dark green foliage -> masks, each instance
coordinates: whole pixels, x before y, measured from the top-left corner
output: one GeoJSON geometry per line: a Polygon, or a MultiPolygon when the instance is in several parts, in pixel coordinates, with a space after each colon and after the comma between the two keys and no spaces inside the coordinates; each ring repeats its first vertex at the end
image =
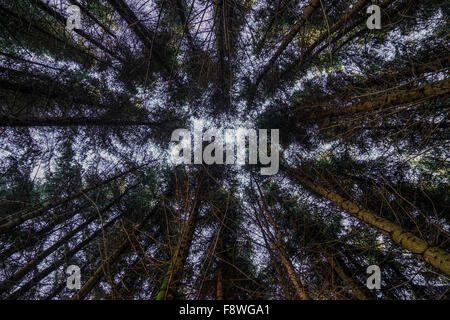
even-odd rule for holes
{"type": "Polygon", "coordinates": [[[448,276],[398,246],[385,234],[363,222],[294,177],[293,172],[395,224],[431,245],[449,252],[450,210],[448,146],[449,134],[448,42],[450,5],[446,0],[408,0],[376,1],[382,8],[382,30],[369,30],[366,25],[368,1],[347,19],[343,19],[359,1],[322,0],[259,80],[258,76],[312,1],[188,0],[64,0],[59,8],[38,0],[0,1],[0,299],[71,299],[76,292],[65,287],[67,265],[79,265],[82,275],[84,299],[299,299],[301,289],[312,299],[356,299],[358,286],[367,299],[448,299],[448,276]],[[259,176],[259,166],[198,165],[174,166],[170,158],[172,132],[179,128],[190,128],[201,119],[206,130],[214,126],[226,128],[280,129],[280,172],[273,176],[259,176]],[[367,266],[379,265],[382,271],[382,290],[366,292],[367,266]],[[82,29],[65,30],[68,4],[81,7],[82,29]]]}

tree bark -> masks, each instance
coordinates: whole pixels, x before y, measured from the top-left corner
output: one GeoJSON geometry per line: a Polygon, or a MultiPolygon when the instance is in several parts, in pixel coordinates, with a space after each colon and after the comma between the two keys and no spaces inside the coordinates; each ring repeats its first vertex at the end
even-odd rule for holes
{"type": "Polygon", "coordinates": [[[217,274],[216,294],[216,300],[224,300],[223,280],[223,265],[222,261],[218,261],[217,274]]]}
{"type": "Polygon", "coordinates": [[[295,179],[317,193],[339,206],[344,210],[355,217],[373,227],[396,243],[412,253],[422,258],[423,260],[444,273],[450,276],[450,254],[438,247],[434,247],[411,233],[406,231],[401,227],[384,218],[380,217],[373,213],[360,207],[353,202],[342,197],[338,194],[328,189],[291,169],[288,169],[288,173],[295,179]]]}
{"type": "Polygon", "coordinates": [[[262,202],[262,208],[258,200],[258,203],[259,210],[262,220],[258,220],[258,224],[259,224],[262,232],[267,234],[268,238],[272,245],[273,249],[277,251],[279,254],[282,262],[287,271],[290,280],[296,292],[299,299],[304,300],[309,300],[311,299],[307,293],[303,285],[299,279],[299,277],[290,259],[288,254],[285,250],[283,246],[281,235],[279,232],[278,227],[272,215],[265,202],[261,191],[259,185],[257,185],[258,189],[262,202]],[[275,235],[270,230],[270,224],[274,229],[275,235]],[[264,210],[267,214],[267,217],[263,214],[264,210]],[[262,224],[265,224],[265,229],[262,228],[262,224]]]}
{"type": "Polygon", "coordinates": [[[201,180],[197,190],[194,201],[192,205],[188,219],[180,237],[178,241],[177,246],[170,262],[170,264],[157,295],[156,300],[175,300],[179,283],[182,279],[184,268],[191,246],[195,229],[196,228],[198,215],[200,204],[200,195],[203,189],[203,184],[201,180]]]}
{"type": "Polygon", "coordinates": [[[127,23],[130,28],[144,45],[148,50],[151,50],[151,54],[154,56],[157,63],[161,65],[165,70],[167,72],[166,76],[170,76],[171,68],[165,64],[162,58],[160,53],[157,51],[161,48],[155,42],[156,36],[155,32],[148,30],[141,22],[125,1],[121,0],[107,0],[111,5],[127,23]]]}
{"type": "Polygon", "coordinates": [[[159,123],[150,121],[122,119],[93,118],[85,117],[54,118],[44,117],[18,117],[20,118],[3,116],[0,119],[0,127],[57,127],[80,126],[99,126],[106,127],[129,126],[156,126],[161,124],[159,123]]]}
{"type": "MultiPolygon", "coordinates": [[[[74,29],[75,32],[93,44],[101,50],[107,53],[119,61],[123,63],[125,59],[123,59],[114,52],[107,48],[102,44],[98,41],[82,30],[78,29],[74,29]]],[[[66,23],[66,18],[58,12],[53,9],[48,5],[44,3],[39,0],[32,0],[29,2],[35,3],[42,10],[54,18],[62,24],[65,25],[66,23]]]]}
{"type": "Polygon", "coordinates": [[[271,69],[278,58],[290,43],[297,34],[304,23],[309,17],[312,13],[320,4],[320,0],[312,0],[308,6],[305,9],[303,13],[294,25],[286,36],[285,36],[277,50],[266,65],[258,76],[255,82],[255,87],[257,87],[262,79],[270,69],[271,69]]]}
{"type": "MultiPolygon", "coordinates": [[[[51,246],[37,255],[30,261],[13,275],[0,284],[0,293],[10,290],[14,286],[16,282],[23,278],[26,274],[32,270],[43,260],[61,246],[68,242],[73,236],[79,232],[84,229],[96,219],[98,218],[98,215],[92,213],[92,216],[83,223],[71,231],[67,233],[59,240],[51,246]]],[[[124,193],[117,197],[109,204],[99,212],[100,217],[105,213],[122,198],[126,195],[128,191],[137,186],[137,185],[127,188],[124,193]]]]}
{"type": "Polygon", "coordinates": [[[115,223],[119,216],[118,216],[113,219],[97,230],[84,240],[77,245],[71,250],[64,255],[64,259],[59,260],[53,263],[48,267],[36,275],[29,281],[23,285],[13,293],[6,297],[6,300],[14,300],[20,297],[34,286],[41,280],[60,267],[69,259],[86,246],[106,229],[110,227],[115,223]]]}
{"type": "Polygon", "coordinates": [[[376,299],[372,294],[359,283],[348,275],[344,269],[343,265],[339,258],[335,256],[331,255],[331,254],[324,250],[323,254],[326,259],[336,273],[346,284],[351,290],[354,296],[359,300],[372,300],[376,299]]]}
{"type": "Polygon", "coordinates": [[[450,79],[446,79],[437,82],[425,85],[408,90],[403,90],[393,93],[372,99],[372,101],[358,102],[346,107],[330,109],[327,107],[323,107],[320,113],[322,117],[337,116],[344,116],[362,112],[367,112],[387,107],[407,104],[416,102],[422,99],[428,99],[450,93],[450,79]]]}
{"type": "Polygon", "coordinates": [[[72,300],[80,300],[84,299],[107,271],[109,265],[113,264],[120,256],[123,253],[130,247],[130,242],[127,236],[124,241],[119,245],[119,247],[115,249],[113,253],[104,260],[96,269],[92,275],[83,285],[72,297],[72,300]]]}
{"type": "MultiPolygon", "coordinates": [[[[133,228],[130,236],[127,234],[124,235],[124,239],[120,245],[115,249],[113,253],[109,256],[98,266],[93,274],[76,293],[72,296],[72,300],[80,300],[84,299],[107,271],[109,266],[115,262],[120,256],[123,253],[132,245],[133,236],[134,238],[135,229],[133,228]]],[[[151,211],[143,218],[139,224],[136,229],[141,230],[145,225],[150,218],[159,207],[159,205],[155,205],[151,211]]]]}
{"type": "Polygon", "coordinates": [[[31,219],[46,211],[64,204],[69,202],[89,192],[107,184],[144,166],[144,165],[127,170],[108,179],[107,179],[100,183],[87,188],[76,193],[64,199],[54,201],[48,204],[44,205],[39,208],[35,209],[31,209],[31,211],[18,215],[7,218],[5,223],[4,221],[0,226],[0,233],[3,233],[16,227],[22,223],[31,219]]]}

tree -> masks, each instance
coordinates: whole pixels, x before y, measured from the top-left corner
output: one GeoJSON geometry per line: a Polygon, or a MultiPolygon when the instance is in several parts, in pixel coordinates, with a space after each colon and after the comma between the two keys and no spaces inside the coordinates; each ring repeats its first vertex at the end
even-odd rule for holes
{"type": "MultiPolygon", "coordinates": [[[[448,43],[450,4],[443,0],[383,0],[379,1],[309,0],[232,1],[228,0],[61,0],[59,6],[43,0],[0,1],[0,296],[5,299],[221,299],[447,299],[450,272],[448,166],[448,105],[450,89],[448,43]],[[175,165],[171,137],[173,130],[200,125],[204,131],[214,128],[280,129],[280,169],[278,175],[260,176],[261,164],[237,166],[213,164],[175,165]],[[80,267],[82,287],[77,292],[66,287],[66,269],[70,264],[80,267]],[[367,7],[374,4],[380,6],[383,26],[378,31],[367,28],[367,7]],[[366,268],[371,265],[381,267],[381,290],[368,290],[366,268]],[[82,28],[66,29],[69,5],[77,5],[82,16],[82,28]]],[[[203,148],[214,141],[202,141],[203,148]]]]}

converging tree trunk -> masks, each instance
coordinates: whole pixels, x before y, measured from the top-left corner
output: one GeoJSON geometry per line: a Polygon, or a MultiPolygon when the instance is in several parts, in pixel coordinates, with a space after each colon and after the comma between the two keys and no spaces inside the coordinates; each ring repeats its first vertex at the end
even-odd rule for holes
{"type": "Polygon", "coordinates": [[[404,230],[399,226],[384,218],[380,217],[373,213],[360,207],[353,202],[342,197],[336,193],[327,189],[317,182],[315,182],[295,171],[289,168],[288,174],[293,178],[327,199],[339,206],[347,212],[376,229],[396,243],[412,253],[420,257],[425,261],[437,269],[450,276],[450,254],[438,247],[431,246],[425,241],[419,238],[411,233],[404,230]]]}

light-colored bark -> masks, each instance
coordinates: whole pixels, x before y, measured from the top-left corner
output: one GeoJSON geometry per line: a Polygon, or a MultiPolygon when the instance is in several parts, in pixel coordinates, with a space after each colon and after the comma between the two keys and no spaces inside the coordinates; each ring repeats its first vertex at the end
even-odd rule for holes
{"type": "Polygon", "coordinates": [[[371,226],[375,228],[393,241],[412,253],[420,257],[425,261],[437,269],[450,276],[450,254],[438,247],[431,246],[425,241],[419,238],[411,233],[406,231],[401,227],[384,218],[380,217],[368,210],[361,208],[353,202],[342,197],[338,194],[325,188],[321,184],[314,182],[308,178],[289,169],[289,171],[294,178],[320,195],[341,207],[345,211],[371,226]]]}

